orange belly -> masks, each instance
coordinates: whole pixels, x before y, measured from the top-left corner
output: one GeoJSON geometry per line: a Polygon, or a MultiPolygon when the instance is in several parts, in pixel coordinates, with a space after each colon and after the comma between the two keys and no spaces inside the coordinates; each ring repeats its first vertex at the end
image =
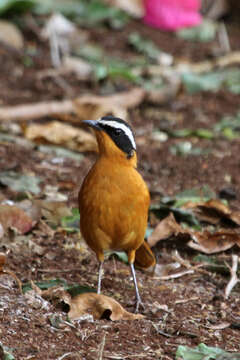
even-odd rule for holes
{"type": "Polygon", "coordinates": [[[84,181],[79,194],[79,205],[81,218],[80,223],[81,232],[88,245],[93,249],[100,260],[104,251],[112,249],[121,250],[128,252],[137,249],[142,244],[147,224],[148,211],[150,198],[147,187],[141,176],[135,168],[126,166],[121,164],[116,166],[109,160],[101,157],[95,164],[88,174],[84,181]]]}

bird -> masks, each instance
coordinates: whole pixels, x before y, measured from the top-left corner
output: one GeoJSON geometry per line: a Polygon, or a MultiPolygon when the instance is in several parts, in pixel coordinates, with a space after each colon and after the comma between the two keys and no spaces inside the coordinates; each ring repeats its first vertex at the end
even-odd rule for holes
{"type": "Polygon", "coordinates": [[[150,248],[144,239],[148,218],[148,211],[150,203],[150,197],[148,187],[137,169],[137,159],[135,138],[131,126],[124,120],[114,116],[113,115],[104,116],[97,120],[84,120],[81,122],[92,128],[95,133],[98,145],[98,157],[83,181],[79,194],[80,229],[83,237],[90,248],[94,251],[99,262],[98,282],[97,293],[101,294],[101,282],[103,270],[104,254],[109,251],[126,251],[128,258],[128,262],[130,266],[135,289],[136,299],[136,306],[135,311],[138,312],[140,306],[144,307],[139,292],[134,265],[135,257],[138,264],[143,267],[153,266],[155,263],[155,258],[150,248]]]}

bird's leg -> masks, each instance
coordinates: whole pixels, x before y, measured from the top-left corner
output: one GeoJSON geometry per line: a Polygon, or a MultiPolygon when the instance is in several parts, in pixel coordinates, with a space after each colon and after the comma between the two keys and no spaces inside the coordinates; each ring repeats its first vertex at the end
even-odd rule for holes
{"type": "Polygon", "coordinates": [[[137,283],[135,270],[134,267],[134,263],[130,263],[131,271],[133,278],[135,288],[136,298],[136,305],[135,312],[137,313],[139,309],[139,305],[140,306],[144,309],[144,305],[141,299],[139,292],[137,283]]]}
{"type": "Polygon", "coordinates": [[[103,261],[100,261],[99,266],[98,279],[98,283],[97,294],[100,294],[101,290],[101,280],[103,272],[103,261]]]}

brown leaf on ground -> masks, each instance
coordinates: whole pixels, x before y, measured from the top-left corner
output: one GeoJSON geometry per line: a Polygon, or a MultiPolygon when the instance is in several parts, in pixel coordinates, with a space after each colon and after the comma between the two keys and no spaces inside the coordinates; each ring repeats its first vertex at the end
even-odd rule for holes
{"type": "Polygon", "coordinates": [[[22,293],[22,283],[18,278],[15,273],[10,270],[8,270],[4,269],[4,268],[6,264],[7,258],[5,254],[4,253],[0,253],[0,275],[9,275],[14,278],[14,279],[18,285],[21,295],[22,293]]]}
{"type": "Polygon", "coordinates": [[[130,320],[141,319],[145,317],[140,314],[135,314],[128,312],[115,300],[107,296],[99,294],[93,293],[85,293],[72,298],[69,297],[64,299],[70,306],[70,310],[68,315],[71,320],[75,320],[86,314],[91,314],[95,320],[103,318],[108,318],[113,321],[122,320],[130,320]]]}
{"type": "Polygon", "coordinates": [[[97,147],[95,137],[91,134],[81,129],[79,129],[68,124],[64,124],[58,121],[54,121],[43,124],[32,124],[26,127],[25,132],[25,137],[28,139],[38,143],[47,143],[64,146],[70,149],[78,151],[96,151],[97,147]]]}
{"type": "Polygon", "coordinates": [[[213,199],[203,203],[189,203],[185,204],[184,208],[189,208],[193,209],[195,213],[199,220],[207,222],[215,225],[221,222],[222,221],[229,221],[238,226],[240,225],[240,212],[238,211],[233,211],[226,205],[219,200],[215,199],[213,199]]]}
{"type": "Polygon", "coordinates": [[[174,216],[171,212],[169,215],[160,222],[154,230],[153,233],[149,236],[148,241],[149,246],[152,247],[158,242],[171,236],[177,236],[180,234],[184,234],[188,236],[189,236],[189,234],[187,230],[182,228],[176,221],[174,216]]]}
{"type": "Polygon", "coordinates": [[[4,230],[5,231],[10,228],[15,228],[20,234],[24,234],[31,230],[34,224],[33,220],[21,209],[16,206],[4,205],[0,205],[0,222],[4,230]]]}
{"type": "Polygon", "coordinates": [[[130,0],[132,1],[126,0],[106,0],[104,1],[108,4],[119,8],[130,14],[131,16],[137,18],[141,18],[143,17],[145,12],[143,2],[143,0],[130,0]]]}
{"type": "Polygon", "coordinates": [[[208,232],[210,231],[205,231],[201,233],[200,232],[196,232],[192,233],[192,236],[194,240],[191,240],[188,244],[190,247],[196,250],[203,252],[207,254],[211,254],[227,250],[236,244],[240,247],[240,234],[238,234],[229,230],[230,231],[220,231],[213,233],[208,232]]]}
{"type": "Polygon", "coordinates": [[[13,48],[17,50],[22,50],[24,45],[24,41],[23,36],[19,29],[11,22],[5,20],[1,20],[0,23],[0,42],[4,43],[8,46],[13,48]]]}
{"type": "Polygon", "coordinates": [[[39,208],[41,212],[41,214],[47,221],[49,223],[52,225],[57,226],[61,223],[61,219],[66,216],[70,216],[73,214],[72,213],[66,201],[52,201],[40,200],[36,199],[35,202],[39,208]]]}
{"type": "Polygon", "coordinates": [[[6,263],[6,255],[4,253],[0,253],[0,273],[4,272],[3,271],[3,269],[6,263]]]}

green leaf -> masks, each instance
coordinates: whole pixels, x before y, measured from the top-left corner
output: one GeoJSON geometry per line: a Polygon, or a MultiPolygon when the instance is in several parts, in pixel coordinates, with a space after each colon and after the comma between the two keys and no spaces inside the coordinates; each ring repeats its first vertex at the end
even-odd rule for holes
{"type": "Polygon", "coordinates": [[[110,257],[112,255],[114,255],[121,261],[127,264],[128,264],[128,257],[126,253],[127,252],[117,251],[111,251],[110,253],[110,257]]]}
{"type": "Polygon", "coordinates": [[[67,285],[64,287],[67,292],[70,293],[71,296],[74,297],[81,294],[91,292],[96,293],[96,290],[87,286],[83,286],[78,284],[70,284],[72,285],[67,285]]]}
{"type": "Polygon", "coordinates": [[[172,197],[163,197],[161,200],[162,203],[166,205],[169,204],[172,206],[176,207],[180,207],[187,203],[188,202],[198,203],[199,202],[205,202],[211,199],[215,199],[216,197],[216,193],[207,185],[202,186],[204,187],[198,188],[188,189],[181,192],[172,197]]]}
{"type": "Polygon", "coordinates": [[[170,212],[172,212],[178,222],[183,222],[200,229],[200,224],[193,212],[191,210],[187,210],[174,207],[175,206],[170,206],[163,204],[160,203],[159,205],[153,205],[150,207],[150,211],[151,211],[160,219],[162,219],[168,216],[170,212]]]}
{"type": "Polygon", "coordinates": [[[39,177],[27,175],[20,174],[13,171],[7,171],[3,172],[0,172],[0,184],[7,186],[13,190],[15,191],[22,192],[30,192],[36,194],[40,193],[41,190],[38,184],[42,182],[42,181],[39,177]]]}
{"type": "Polygon", "coordinates": [[[213,139],[214,137],[214,132],[210,130],[202,128],[196,129],[190,129],[187,128],[183,129],[171,130],[168,132],[169,136],[170,136],[178,138],[191,137],[196,137],[208,139],[213,139]]]}
{"type": "Polygon", "coordinates": [[[3,353],[3,358],[0,359],[7,360],[15,360],[15,358],[11,353],[12,349],[11,349],[6,346],[5,346],[0,342],[1,353],[3,353]]]}
{"type": "Polygon", "coordinates": [[[184,142],[178,142],[178,143],[171,146],[170,147],[170,152],[175,155],[197,155],[195,156],[200,155],[208,153],[207,149],[203,149],[199,147],[193,147],[191,142],[187,141],[182,141],[184,142]]]}
{"type": "Polygon", "coordinates": [[[182,29],[177,32],[177,36],[181,38],[186,40],[193,41],[208,42],[214,40],[214,39],[216,35],[217,25],[213,21],[209,20],[204,20],[199,26],[187,28],[182,29]]]}
{"type": "MultiPolygon", "coordinates": [[[[57,286],[66,286],[67,284],[66,280],[58,278],[57,279],[53,279],[37,282],[35,282],[36,286],[37,286],[42,290],[46,290],[52,287],[57,286]]],[[[24,293],[26,293],[28,291],[32,290],[32,287],[30,282],[29,282],[25,284],[24,283],[22,288],[23,292],[24,293]]]]}
{"type": "Polygon", "coordinates": [[[230,91],[235,94],[240,94],[240,72],[239,68],[232,68],[234,69],[229,69],[225,70],[225,85],[229,91],[230,91]]]}
{"type": "Polygon", "coordinates": [[[74,0],[59,0],[55,1],[51,0],[35,0],[36,5],[33,10],[33,12],[39,15],[45,15],[53,13],[60,13],[66,16],[74,17],[84,15],[85,9],[85,3],[84,1],[74,0]]]}
{"type": "MultiPolygon", "coordinates": [[[[52,287],[59,286],[63,286],[65,291],[67,291],[73,296],[80,295],[78,294],[89,292],[96,292],[94,289],[87,286],[83,286],[78,284],[69,284],[66,280],[58,278],[54,279],[53,279],[37,282],[35,282],[35,285],[39,287],[42,290],[46,290],[52,287]]],[[[30,282],[23,285],[23,293],[25,293],[28,291],[32,290],[31,284],[30,282]]]]}
{"type": "Polygon", "coordinates": [[[177,350],[176,355],[176,359],[187,360],[208,360],[212,359],[221,360],[240,360],[240,353],[230,353],[216,347],[210,347],[202,343],[197,346],[197,347],[193,348],[187,347],[189,346],[184,346],[180,345],[177,350]]]}
{"type": "Polygon", "coordinates": [[[229,68],[221,70],[206,73],[202,73],[198,74],[189,72],[184,72],[181,77],[184,85],[188,93],[196,93],[200,91],[215,91],[219,90],[223,86],[233,93],[238,94],[240,93],[240,70],[237,68],[229,68]]]}
{"type": "Polygon", "coordinates": [[[188,93],[192,94],[196,93],[200,91],[215,91],[219,90],[223,83],[224,79],[224,74],[216,71],[217,72],[211,72],[202,74],[188,73],[183,73],[182,76],[182,81],[188,93]]]}
{"type": "Polygon", "coordinates": [[[135,32],[133,33],[131,33],[128,39],[128,41],[138,52],[143,54],[150,58],[150,59],[157,60],[159,57],[161,53],[161,52],[157,46],[150,40],[142,37],[139,33],[135,32]]]}
{"type": "Polygon", "coordinates": [[[54,1],[52,0],[36,0],[36,5],[33,11],[37,14],[41,14],[60,13],[64,15],[73,19],[77,23],[81,25],[90,26],[95,26],[106,22],[112,27],[118,29],[124,27],[129,20],[129,16],[121,9],[106,4],[100,0],[59,0],[54,1]]]}
{"type": "Polygon", "coordinates": [[[207,263],[210,265],[206,268],[210,271],[220,273],[226,275],[230,274],[229,273],[229,269],[225,264],[224,262],[219,260],[217,256],[211,256],[203,254],[199,254],[193,258],[193,261],[203,263],[207,263]]]}
{"type": "Polygon", "coordinates": [[[81,154],[70,150],[62,147],[54,146],[40,145],[38,148],[40,152],[54,154],[58,157],[61,158],[67,158],[72,159],[77,161],[81,161],[83,159],[83,155],[81,154]]]}
{"type": "Polygon", "coordinates": [[[225,136],[231,140],[232,139],[239,137],[240,133],[240,113],[239,111],[236,115],[232,116],[225,116],[214,126],[214,130],[217,132],[220,132],[225,136]]]}
{"type": "Polygon", "coordinates": [[[0,15],[2,15],[10,11],[15,12],[21,12],[26,11],[32,8],[35,4],[35,0],[1,0],[0,3],[0,15]]]}
{"type": "Polygon", "coordinates": [[[200,138],[211,139],[215,136],[214,135],[212,131],[207,129],[202,128],[198,128],[200,129],[193,130],[193,136],[196,136],[200,138]]]}
{"type": "Polygon", "coordinates": [[[61,224],[62,228],[68,232],[78,232],[79,230],[79,225],[80,217],[79,210],[76,208],[74,208],[70,211],[72,211],[72,216],[66,216],[61,219],[61,224]]]}

